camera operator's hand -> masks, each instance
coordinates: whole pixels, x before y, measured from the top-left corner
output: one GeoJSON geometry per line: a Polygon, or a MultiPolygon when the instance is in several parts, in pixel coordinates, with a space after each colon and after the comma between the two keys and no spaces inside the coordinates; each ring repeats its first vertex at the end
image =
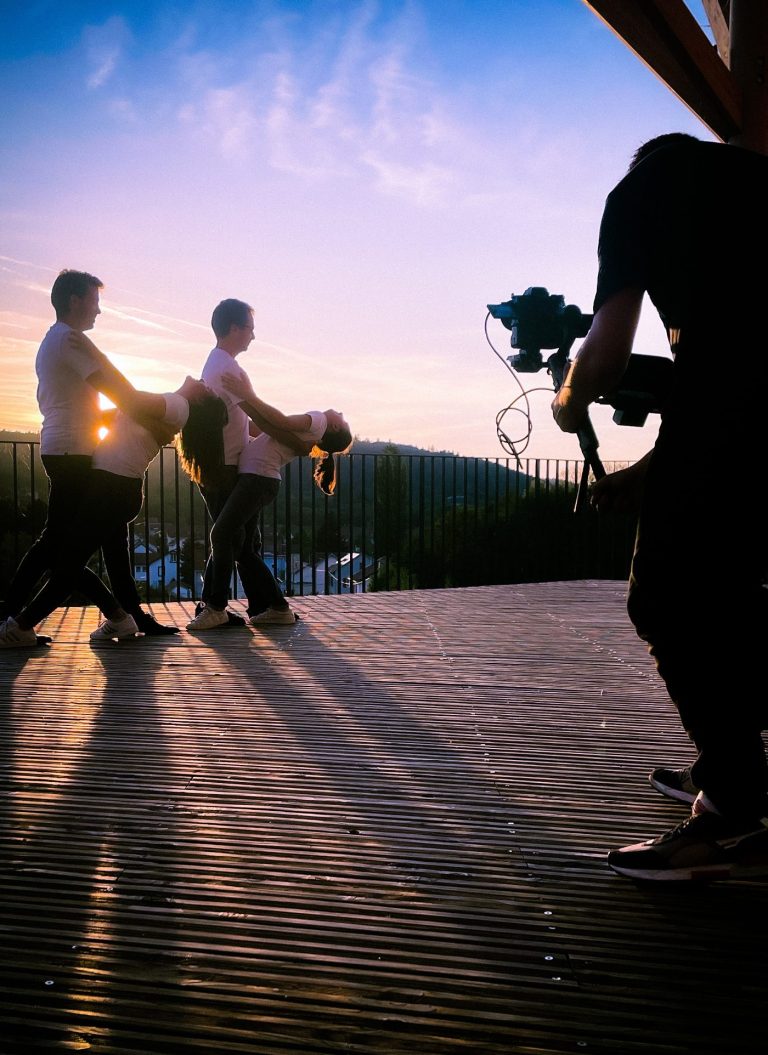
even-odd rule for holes
{"type": "Polygon", "coordinates": [[[623,469],[610,473],[595,481],[589,487],[589,504],[601,513],[615,512],[620,513],[639,513],[647,467],[651,456],[650,452],[635,464],[623,469]]]}
{"type": "Polygon", "coordinates": [[[568,386],[564,385],[559,390],[552,402],[551,407],[555,422],[561,430],[567,433],[576,433],[584,423],[587,416],[588,409],[587,405],[575,398],[572,391],[568,386]]]}
{"type": "Polygon", "coordinates": [[[585,421],[589,405],[598,397],[614,390],[626,369],[631,352],[643,297],[643,289],[639,287],[629,287],[612,295],[595,313],[592,324],[568,373],[552,404],[554,420],[562,431],[570,433],[578,432],[585,421]]]}

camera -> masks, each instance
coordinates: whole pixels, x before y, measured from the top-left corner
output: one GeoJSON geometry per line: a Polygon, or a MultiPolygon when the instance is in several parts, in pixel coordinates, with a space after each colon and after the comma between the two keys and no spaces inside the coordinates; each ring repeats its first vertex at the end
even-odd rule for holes
{"type": "Polygon", "coordinates": [[[584,314],[574,305],[566,305],[563,295],[549,293],[545,287],[529,287],[523,295],[512,295],[509,300],[500,304],[489,304],[488,309],[493,318],[500,320],[505,327],[511,331],[511,346],[519,350],[519,354],[507,357],[511,367],[521,373],[535,373],[544,366],[541,349],[559,349],[572,344],[575,338],[586,336],[592,321],[593,316],[584,314]]]}
{"type": "MultiPolygon", "coordinates": [[[[534,373],[546,366],[553,379],[556,392],[561,385],[568,366],[567,355],[575,339],[586,336],[594,316],[581,312],[577,305],[566,305],[563,295],[549,293],[545,287],[530,287],[521,295],[512,295],[507,302],[487,305],[489,313],[511,332],[510,344],[518,353],[507,357],[512,369],[520,373],[534,373]],[[544,362],[541,349],[557,349],[544,362]]],[[[615,390],[600,397],[595,402],[614,407],[613,421],[620,425],[640,427],[645,424],[649,413],[661,413],[667,391],[671,385],[672,361],[665,357],[633,354],[629,359],[626,371],[615,390]]]]}

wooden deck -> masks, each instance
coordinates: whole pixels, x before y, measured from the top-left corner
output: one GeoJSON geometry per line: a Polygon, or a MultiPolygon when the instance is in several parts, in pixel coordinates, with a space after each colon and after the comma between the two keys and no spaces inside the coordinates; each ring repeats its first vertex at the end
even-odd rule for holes
{"type": "MultiPolygon", "coordinates": [[[[652,765],[686,762],[691,753],[650,662],[624,615],[624,584],[584,582],[296,599],[303,618],[295,627],[219,631],[91,649],[94,609],[60,611],[48,620],[51,648],[0,654],[2,813],[0,928],[0,1054],[54,1052],[291,1055],[474,1055],[558,1053],[763,1055],[767,986],[766,883],[639,885],[613,874],[604,863],[607,849],[656,834],[684,817],[684,809],[656,795],[645,779],[652,765]]],[[[154,613],[185,625],[192,605],[155,606],[154,613]]]]}

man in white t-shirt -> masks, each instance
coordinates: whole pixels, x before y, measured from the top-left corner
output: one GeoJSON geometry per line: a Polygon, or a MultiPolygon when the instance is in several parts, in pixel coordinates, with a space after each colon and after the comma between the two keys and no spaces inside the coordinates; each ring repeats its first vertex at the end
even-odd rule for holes
{"type": "MultiPolygon", "coordinates": [[[[217,343],[209,354],[200,376],[212,391],[224,401],[227,409],[228,421],[224,428],[224,471],[216,483],[208,482],[199,484],[199,488],[212,522],[215,523],[236,483],[239,457],[249,438],[249,419],[230,391],[225,388],[222,379],[225,373],[233,372],[247,379],[245,372],[235,358],[246,350],[254,338],[253,308],[245,302],[234,298],[229,298],[220,302],[212,312],[211,324],[217,343]]],[[[209,604],[213,587],[213,562],[210,556],[205,568],[202,598],[194,618],[188,625],[188,629],[209,629],[208,624],[219,626],[244,626],[245,619],[224,609],[214,620],[209,614],[209,604]]],[[[252,552],[252,539],[250,535],[234,559],[247,595],[249,575],[249,557],[252,552]]]]}
{"type": "MultiPolygon", "coordinates": [[[[57,318],[40,345],[35,364],[38,378],[37,398],[43,420],[41,431],[41,457],[49,482],[48,511],[44,529],[20,562],[0,609],[0,616],[18,611],[43,575],[51,569],[53,557],[65,536],[73,508],[77,508],[88,484],[92,457],[106,416],[99,403],[99,393],[103,393],[128,415],[157,431],[156,419],[146,413],[149,394],[138,391],[83,334],[92,328],[100,312],[99,292],[103,285],[100,279],[86,272],[64,270],[57,277],[50,293],[57,318]]],[[[106,540],[102,549],[112,591],[135,624],[134,629],[149,634],[175,633],[178,628],[161,626],[141,606],[123,536],[106,540]]],[[[98,605],[104,587],[96,574],[86,569],[78,581],[78,590],[98,605]]],[[[171,436],[163,426],[158,438],[166,443],[171,436]]]]}
{"type": "MultiPolygon", "coordinates": [[[[122,534],[127,549],[128,527],[139,514],[144,499],[143,486],[146,471],[160,451],[161,443],[147,428],[118,410],[107,435],[97,446],[93,456],[87,505],[73,509],[65,544],[55,556],[49,578],[20,612],[15,613],[0,626],[0,647],[24,647],[24,634],[30,647],[36,644],[35,626],[66,601],[87,561],[101,546],[104,539],[122,534]]],[[[178,433],[189,420],[191,413],[204,414],[203,401],[215,400],[202,381],[187,377],[177,391],[155,396],[156,422],[162,422],[174,433],[178,433]]],[[[90,636],[91,644],[110,643],[121,636],[120,627],[127,615],[115,596],[102,585],[103,593],[97,604],[106,618],[90,636]]]]}
{"type": "MultiPolygon", "coordinates": [[[[253,307],[240,300],[230,298],[221,301],[213,311],[211,323],[217,342],[208,357],[201,374],[202,380],[227,404],[228,422],[224,429],[224,473],[216,485],[201,483],[200,490],[214,525],[222,513],[237,481],[239,458],[251,435],[258,435],[261,430],[252,417],[259,415],[247,404],[239,400],[224,383],[225,375],[236,375],[250,388],[248,376],[235,359],[246,350],[254,339],[253,307]]],[[[218,575],[212,553],[206,565],[201,603],[187,628],[194,631],[244,624],[245,619],[226,610],[232,566],[236,567],[249,603],[248,616],[258,614],[251,610],[250,599],[258,596],[262,565],[258,558],[261,541],[255,521],[241,525],[231,517],[226,520],[227,529],[232,535],[232,559],[223,570],[219,561],[218,575]],[[234,536],[243,526],[245,530],[244,542],[235,544],[234,536]]],[[[284,424],[284,416],[272,408],[268,408],[278,427],[284,424]]],[[[226,548],[226,540],[219,538],[219,546],[226,548]]],[[[300,443],[296,449],[303,450],[300,443]]]]}

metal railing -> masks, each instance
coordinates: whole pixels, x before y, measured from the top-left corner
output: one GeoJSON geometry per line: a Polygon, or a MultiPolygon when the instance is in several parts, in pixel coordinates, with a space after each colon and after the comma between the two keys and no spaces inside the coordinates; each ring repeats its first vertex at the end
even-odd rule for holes
{"type": "MultiPolygon", "coordinates": [[[[599,518],[590,511],[573,514],[573,501],[582,470],[582,461],[553,459],[472,458],[442,454],[353,453],[339,458],[336,494],[328,499],[312,482],[312,460],[299,457],[285,467],[282,486],[275,502],[262,512],[261,527],[264,556],[287,594],[339,593],[586,578],[621,578],[627,574],[633,529],[631,518],[599,518]]],[[[145,476],[145,500],[140,514],[129,530],[136,580],[148,600],[198,599],[209,548],[210,520],[197,488],[182,471],[174,447],[165,447],[145,476]]],[[[0,591],[44,523],[47,482],[36,441],[0,441],[0,591]]],[[[73,516],[87,515],[87,510],[73,510],[73,516]]],[[[607,464],[608,471],[628,462],[607,464]]],[[[235,578],[234,596],[241,594],[235,578]]]]}

